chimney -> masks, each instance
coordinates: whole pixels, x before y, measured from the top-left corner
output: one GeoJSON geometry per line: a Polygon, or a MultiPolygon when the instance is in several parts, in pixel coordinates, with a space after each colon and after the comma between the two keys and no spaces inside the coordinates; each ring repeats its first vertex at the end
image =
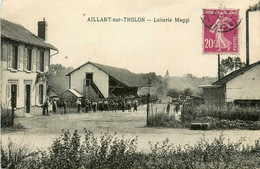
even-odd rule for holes
{"type": "Polygon", "coordinates": [[[246,12],[246,66],[249,66],[249,15],[250,9],[247,9],[246,12]]]}
{"type": "Polygon", "coordinates": [[[38,24],[38,37],[39,37],[44,40],[47,41],[47,21],[46,23],[45,18],[43,18],[43,21],[39,21],[38,24]]]}

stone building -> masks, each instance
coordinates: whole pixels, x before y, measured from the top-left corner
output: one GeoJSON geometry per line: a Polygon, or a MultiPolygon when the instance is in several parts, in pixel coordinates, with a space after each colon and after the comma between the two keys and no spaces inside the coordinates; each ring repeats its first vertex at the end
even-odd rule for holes
{"type": "Polygon", "coordinates": [[[46,91],[46,84],[45,75],[49,68],[51,54],[51,50],[56,51],[53,55],[58,54],[58,49],[52,45],[46,42],[47,34],[47,22],[44,20],[38,22],[38,37],[31,32],[22,26],[18,24],[8,21],[4,19],[1,19],[1,107],[10,108],[11,106],[11,91],[15,92],[14,93],[14,104],[16,108],[23,108],[25,113],[30,113],[31,106],[37,106],[42,105],[45,100],[47,96],[46,91]]]}
{"type": "Polygon", "coordinates": [[[120,96],[137,95],[138,90],[142,87],[146,86],[145,82],[140,75],[135,74],[125,69],[113,67],[96,63],[91,62],[87,62],[66,75],[68,78],[69,84],[68,88],[77,91],[81,95],[86,98],[92,99],[101,98],[106,98],[111,95],[120,96]]]}
{"type": "Polygon", "coordinates": [[[259,61],[252,64],[237,70],[227,75],[215,82],[211,85],[201,86],[202,89],[203,87],[204,103],[207,105],[225,105],[226,103],[245,104],[256,105],[260,105],[260,61],[259,61]]]}

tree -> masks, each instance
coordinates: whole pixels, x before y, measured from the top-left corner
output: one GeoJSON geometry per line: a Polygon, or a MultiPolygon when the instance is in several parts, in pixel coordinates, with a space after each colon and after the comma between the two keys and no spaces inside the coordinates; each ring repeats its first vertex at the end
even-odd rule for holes
{"type": "Polygon", "coordinates": [[[175,89],[169,89],[167,92],[167,96],[169,96],[173,98],[179,98],[179,97],[181,93],[179,90],[174,88],[175,89]]]}
{"type": "Polygon", "coordinates": [[[65,67],[60,64],[51,64],[48,73],[46,74],[47,82],[47,93],[51,92],[49,91],[54,91],[58,93],[59,94],[68,89],[68,80],[66,76],[65,75],[74,69],[71,67],[65,67]]]}
{"type": "Polygon", "coordinates": [[[151,85],[154,89],[155,87],[155,95],[159,95],[160,96],[165,95],[167,87],[167,83],[165,79],[161,76],[156,75],[154,72],[149,72],[151,73],[141,74],[140,74],[143,80],[150,79],[152,83],[151,85]]]}
{"type": "Polygon", "coordinates": [[[249,10],[252,11],[260,11],[260,0],[258,3],[254,5],[249,7],[249,10]]]}
{"type": "Polygon", "coordinates": [[[192,95],[193,92],[192,91],[190,88],[185,88],[187,89],[184,89],[182,93],[184,96],[188,96],[192,95]]]}
{"type": "Polygon", "coordinates": [[[234,70],[234,69],[236,70],[241,68],[245,66],[245,62],[242,62],[240,58],[241,57],[231,57],[229,56],[228,58],[224,59],[221,60],[220,67],[220,77],[224,77],[226,74],[234,70]]]}

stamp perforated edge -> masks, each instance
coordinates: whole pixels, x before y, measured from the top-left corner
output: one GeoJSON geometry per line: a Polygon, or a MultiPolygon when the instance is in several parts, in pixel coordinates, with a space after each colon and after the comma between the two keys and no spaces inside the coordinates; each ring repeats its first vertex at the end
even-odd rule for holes
{"type": "MultiPolygon", "coordinates": [[[[219,55],[217,54],[224,55],[228,55],[239,56],[240,54],[240,43],[241,45],[240,38],[240,34],[242,33],[241,30],[240,25],[238,25],[238,51],[237,53],[233,53],[223,52],[224,53],[210,52],[204,53],[204,25],[202,20],[204,19],[203,16],[205,8],[203,8],[202,11],[201,23],[202,27],[202,31],[201,46],[202,55],[219,55]]],[[[241,20],[242,23],[242,18],[240,18],[240,9],[226,8],[220,9],[222,8],[218,9],[219,10],[238,10],[238,15],[239,21],[241,20]]],[[[218,10],[216,9],[210,8],[213,10],[218,10]]]]}

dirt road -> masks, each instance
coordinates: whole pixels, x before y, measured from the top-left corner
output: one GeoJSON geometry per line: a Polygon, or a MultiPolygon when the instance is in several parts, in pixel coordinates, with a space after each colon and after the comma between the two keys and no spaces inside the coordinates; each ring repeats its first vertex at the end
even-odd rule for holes
{"type": "MultiPolygon", "coordinates": [[[[7,144],[9,138],[19,143],[28,143],[36,147],[45,149],[51,145],[54,138],[57,138],[60,134],[62,129],[68,129],[71,131],[78,130],[81,136],[83,137],[83,127],[94,132],[96,136],[99,136],[101,132],[109,131],[112,135],[116,132],[120,138],[123,134],[125,138],[134,138],[138,135],[138,149],[146,151],[149,150],[149,142],[153,143],[160,142],[165,139],[168,138],[170,142],[176,145],[194,144],[205,135],[206,139],[212,141],[215,137],[219,137],[221,131],[214,130],[206,131],[197,131],[186,129],[158,128],[146,127],[146,112],[144,106],[137,112],[106,112],[73,114],[59,115],[61,114],[46,116],[36,116],[29,118],[16,118],[17,122],[21,123],[26,129],[21,131],[7,132],[2,132],[2,142],[4,146],[7,144]]],[[[230,139],[230,141],[237,141],[242,137],[246,137],[245,144],[253,144],[256,139],[260,138],[260,131],[240,130],[227,130],[222,132],[226,139],[230,139]]]]}

